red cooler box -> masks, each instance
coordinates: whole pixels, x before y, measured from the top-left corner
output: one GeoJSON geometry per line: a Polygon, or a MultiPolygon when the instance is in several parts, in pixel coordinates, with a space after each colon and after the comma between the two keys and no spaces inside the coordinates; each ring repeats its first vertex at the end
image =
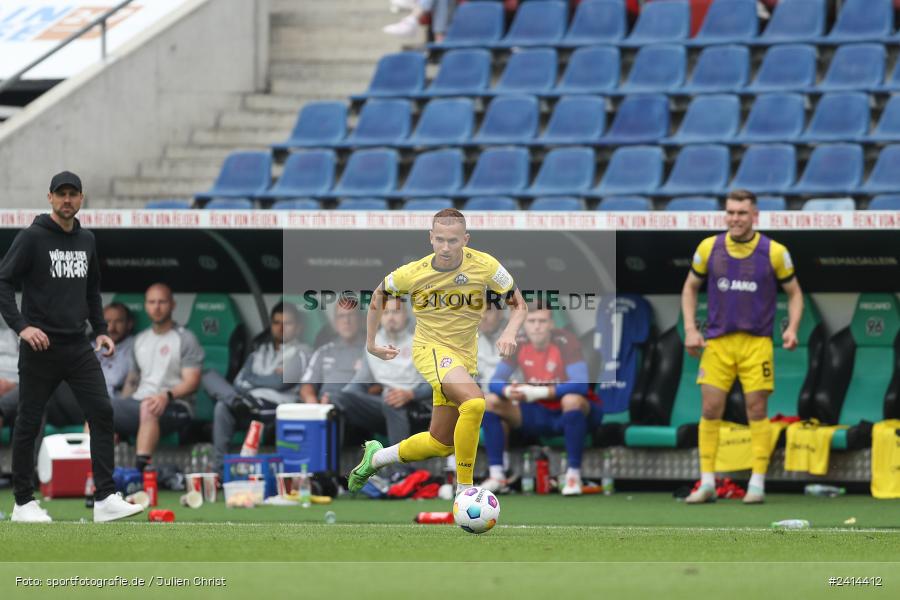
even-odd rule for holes
{"type": "Polygon", "coordinates": [[[84,433],[68,433],[45,436],[38,457],[38,473],[42,495],[47,498],[76,497],[84,497],[87,474],[91,471],[90,436],[84,433]]]}

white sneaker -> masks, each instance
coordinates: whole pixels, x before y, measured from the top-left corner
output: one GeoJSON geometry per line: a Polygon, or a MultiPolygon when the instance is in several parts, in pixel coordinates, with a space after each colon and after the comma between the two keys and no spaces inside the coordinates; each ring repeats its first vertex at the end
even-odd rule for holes
{"type": "Polygon", "coordinates": [[[96,501],[93,508],[94,516],[94,522],[108,522],[132,516],[140,513],[145,509],[139,504],[132,504],[125,501],[122,497],[120,493],[115,493],[100,501],[96,501]]]}
{"type": "Polygon", "coordinates": [[[685,504],[702,504],[715,502],[717,498],[717,493],[714,487],[707,485],[701,485],[698,489],[685,498],[685,504]]]}
{"type": "Polygon", "coordinates": [[[763,490],[754,486],[749,486],[747,491],[743,499],[743,504],[763,504],[765,501],[765,494],[763,490]]]}
{"type": "Polygon", "coordinates": [[[412,14],[395,23],[383,27],[383,32],[392,35],[400,37],[411,37],[415,36],[419,29],[419,25],[418,18],[412,14]]]}
{"type": "Polygon", "coordinates": [[[505,494],[509,492],[508,481],[505,479],[498,479],[490,476],[489,478],[481,482],[480,487],[489,491],[495,494],[505,494]]]}
{"type": "Polygon", "coordinates": [[[570,476],[566,478],[565,484],[561,491],[562,496],[576,496],[582,494],[582,481],[580,477],[570,476]]]}
{"type": "Polygon", "coordinates": [[[22,506],[15,504],[11,517],[11,521],[16,522],[41,523],[50,523],[52,520],[47,511],[41,508],[37,500],[33,500],[22,506]]]}
{"type": "Polygon", "coordinates": [[[394,13],[398,13],[402,10],[413,10],[416,6],[415,0],[390,0],[390,12],[394,13]]]}

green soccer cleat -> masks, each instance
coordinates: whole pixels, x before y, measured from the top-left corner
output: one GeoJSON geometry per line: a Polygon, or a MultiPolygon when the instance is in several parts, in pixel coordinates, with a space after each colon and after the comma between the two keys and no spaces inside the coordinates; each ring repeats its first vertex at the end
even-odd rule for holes
{"type": "Polygon", "coordinates": [[[359,464],[352,470],[348,476],[348,488],[350,492],[357,492],[361,490],[372,475],[376,473],[377,469],[372,466],[372,460],[375,453],[383,448],[382,444],[376,440],[369,440],[363,446],[363,455],[359,464]]]}

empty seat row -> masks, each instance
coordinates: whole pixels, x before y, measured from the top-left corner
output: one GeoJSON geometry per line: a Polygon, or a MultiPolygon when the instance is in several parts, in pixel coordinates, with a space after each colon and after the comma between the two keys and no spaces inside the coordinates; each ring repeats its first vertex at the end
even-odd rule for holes
{"type": "Polygon", "coordinates": [[[590,93],[613,95],[653,92],[672,94],[694,94],[724,92],[755,93],[774,91],[823,92],[843,90],[900,91],[900,59],[888,70],[885,45],[875,43],[840,45],[830,62],[821,81],[817,82],[819,52],[813,45],[789,44],[768,49],[756,74],[752,76],[750,50],[744,45],[724,45],[702,50],[689,77],[687,49],[682,45],[662,44],[644,46],[637,53],[627,76],[621,81],[622,58],[619,48],[608,46],[581,47],[570,56],[562,76],[558,77],[559,58],[556,49],[532,48],[513,53],[496,83],[492,86],[492,58],[488,51],[481,49],[462,49],[449,52],[443,57],[435,78],[426,86],[424,56],[413,51],[387,55],[380,60],[367,92],[353,96],[357,100],[373,97],[487,96],[506,93],[522,92],[550,96],[590,93]]]}

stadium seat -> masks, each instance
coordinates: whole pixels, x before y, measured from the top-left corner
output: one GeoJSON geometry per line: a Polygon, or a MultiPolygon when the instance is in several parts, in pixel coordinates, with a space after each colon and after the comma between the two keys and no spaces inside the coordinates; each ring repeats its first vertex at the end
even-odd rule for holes
{"type": "Polygon", "coordinates": [[[671,92],[683,85],[686,73],[687,55],[684,47],[670,44],[661,44],[642,47],[637,53],[626,81],[619,87],[618,93],[624,94],[647,93],[662,93],[671,92]]]}
{"type": "Polygon", "coordinates": [[[735,141],[744,143],[794,141],[801,135],[805,120],[805,98],[798,94],[766,94],[757,97],[746,120],[744,127],[738,134],[735,141]]]}
{"type": "Polygon", "coordinates": [[[732,95],[710,95],[706,96],[695,96],[690,103],[679,128],[675,135],[665,139],[661,143],[681,145],[685,144],[730,142],[739,129],[741,108],[739,97],[732,95]]]}
{"type": "Polygon", "coordinates": [[[616,149],[611,156],[605,172],[597,188],[593,191],[593,195],[604,197],[633,195],[650,195],[656,192],[662,180],[665,157],[662,148],[655,146],[635,146],[616,149]]]}
{"type": "Polygon", "coordinates": [[[555,84],[557,76],[557,55],[555,50],[544,48],[536,48],[514,52],[511,56],[492,93],[497,94],[520,93],[528,93],[539,94],[548,92],[555,84]]]}
{"type": "Polygon", "coordinates": [[[427,211],[436,212],[443,209],[453,207],[453,203],[450,199],[442,198],[429,198],[427,199],[416,199],[407,201],[403,207],[404,210],[415,211],[427,211]]]}
{"type": "Polygon", "coordinates": [[[533,96],[517,94],[512,94],[495,97],[488,106],[480,128],[471,140],[471,144],[507,144],[526,143],[530,141],[537,135],[539,123],[539,104],[537,98],[533,96]]]}
{"type": "Polygon", "coordinates": [[[853,198],[839,198],[835,199],[829,198],[818,198],[808,200],[804,203],[801,210],[806,211],[853,211],[856,207],[853,198]]]}
{"type": "Polygon", "coordinates": [[[412,115],[412,106],[409,100],[393,98],[375,98],[367,101],[360,112],[356,126],[347,138],[342,142],[335,144],[336,147],[353,148],[367,146],[391,146],[406,138],[410,134],[412,115]]]}
{"type": "Polygon", "coordinates": [[[867,194],[890,193],[900,193],[900,145],[889,145],[882,149],[874,166],[867,180],[859,190],[867,194]]]}
{"type": "Polygon", "coordinates": [[[873,198],[869,203],[867,209],[870,210],[900,210],[900,195],[891,194],[887,195],[880,195],[873,198]]]}
{"type": "Polygon", "coordinates": [[[464,209],[472,211],[514,211],[519,209],[519,205],[517,201],[512,198],[499,196],[497,197],[474,197],[465,202],[464,209]]]}
{"type": "Polygon", "coordinates": [[[787,210],[787,204],[785,198],[782,196],[757,196],[757,206],[759,211],[782,211],[787,210]]]}
{"type": "Polygon", "coordinates": [[[284,165],[282,175],[271,189],[257,196],[258,198],[277,199],[301,198],[325,195],[331,189],[334,184],[337,157],[333,150],[309,150],[290,154],[284,165]]]}
{"type": "Polygon", "coordinates": [[[521,4],[515,13],[508,32],[502,40],[492,45],[496,47],[553,46],[561,40],[566,31],[568,16],[568,10],[567,3],[557,0],[538,2],[528,2],[521,4]]]}
{"type": "MultiPolygon", "coordinates": [[[[796,176],[796,151],[794,145],[784,144],[756,145],[748,147],[743,156],[735,176],[730,185],[730,189],[746,189],[758,194],[763,192],[776,193],[786,193],[794,183],[796,176]]],[[[780,198],[780,208],[767,208],[767,210],[784,210],[784,198],[780,198]]]]}
{"type": "Polygon", "coordinates": [[[347,106],[342,102],[323,101],[307,103],[300,111],[295,125],[289,138],[284,142],[272,145],[273,150],[280,151],[286,151],[294,148],[319,147],[328,147],[343,140],[346,134],[347,106]]]}
{"type": "Polygon", "coordinates": [[[360,100],[372,97],[388,97],[411,96],[419,94],[423,88],[425,80],[425,56],[418,52],[401,52],[383,56],[378,62],[375,73],[366,92],[351,97],[355,100],[360,100]]]}
{"type": "Polygon", "coordinates": [[[859,41],[887,41],[893,33],[894,14],[891,0],[845,0],[837,16],[833,27],[825,39],[827,42],[840,44],[859,41]]]}
{"type": "Polygon", "coordinates": [[[692,196],[688,197],[675,198],[669,201],[665,207],[665,211],[717,211],[721,210],[718,202],[715,198],[702,196],[692,196]]]}
{"type": "Polygon", "coordinates": [[[758,34],[758,21],[756,0],[716,0],[709,7],[702,25],[696,36],[688,42],[692,45],[704,45],[752,42],[758,34]]]}
{"type": "Polygon", "coordinates": [[[703,49],[698,58],[692,74],[689,80],[680,91],[691,94],[726,92],[736,92],[741,90],[748,84],[750,73],[750,53],[748,47],[735,45],[713,46],[703,49]]]}
{"type": "Polygon", "coordinates": [[[444,196],[455,192],[463,185],[463,173],[464,153],[458,149],[441,149],[423,153],[418,155],[402,188],[391,196],[407,198],[444,196]]]}
{"type": "Polygon", "coordinates": [[[900,61],[895,61],[893,69],[890,74],[885,79],[882,85],[879,89],[879,91],[900,92],[900,61]]]}
{"type": "Polygon", "coordinates": [[[596,143],[602,135],[606,124],[606,101],[603,97],[591,96],[568,96],[560,99],[556,104],[546,129],[542,135],[531,143],[539,145],[558,145],[589,144],[596,143]]]}
{"type": "Polygon", "coordinates": [[[151,321],[145,310],[145,297],[144,293],[115,293],[111,301],[120,303],[126,306],[131,313],[134,319],[134,334],[138,333],[151,326],[151,321]]]}
{"type": "Polygon", "coordinates": [[[839,46],[834,55],[824,78],[818,85],[818,90],[823,91],[850,90],[870,90],[879,88],[882,84],[885,70],[886,54],[884,45],[868,43],[866,44],[851,44],[839,46]]]}
{"type": "Polygon", "coordinates": [[[491,76],[491,55],[489,51],[484,49],[461,49],[447,52],[442,58],[438,72],[422,96],[455,96],[478,95],[486,91],[490,84],[491,76]]]}
{"type": "Polygon", "coordinates": [[[391,149],[370,149],[356,151],[351,154],[345,167],[340,181],[331,193],[322,195],[333,197],[356,197],[383,196],[396,188],[399,157],[396,151],[391,149]]]}
{"type": "Polygon", "coordinates": [[[892,95],[884,106],[878,122],[870,135],[867,137],[866,141],[900,141],[900,95],[892,95]]]}
{"type": "Polygon", "coordinates": [[[584,147],[554,148],[544,157],[539,171],[534,182],[524,193],[530,196],[545,196],[578,195],[587,192],[593,184],[596,162],[594,150],[584,147]]]}
{"type": "Polygon", "coordinates": [[[558,45],[564,47],[581,46],[595,44],[617,44],[623,39],[626,29],[626,16],[624,4],[618,0],[585,0],[579,3],[567,33],[558,45]]]}
{"type": "Polygon", "coordinates": [[[504,27],[504,10],[501,4],[493,2],[469,2],[458,6],[455,10],[444,41],[439,43],[429,44],[429,48],[451,48],[487,46],[499,41],[503,33],[504,27]]]}
{"type": "Polygon", "coordinates": [[[791,44],[770,47],[766,53],[754,79],[747,88],[748,92],[756,93],[775,92],[806,91],[813,88],[816,83],[817,65],[817,54],[814,46],[802,44],[791,44]]]}
{"type": "Polygon", "coordinates": [[[648,211],[653,210],[652,202],[648,198],[639,196],[621,196],[613,197],[603,198],[597,207],[598,211],[620,211],[624,212],[633,211],[648,211]]]}
{"type": "Polygon", "coordinates": [[[601,140],[602,144],[617,145],[650,143],[654,143],[669,135],[669,102],[667,97],[663,95],[636,95],[625,97],[619,106],[610,128],[601,140]]]}
{"type": "Polygon", "coordinates": [[[487,148],[479,157],[467,185],[462,189],[462,194],[469,197],[476,196],[515,194],[522,191],[528,184],[530,177],[530,158],[526,149],[513,147],[487,148]]]}
{"type": "Polygon", "coordinates": [[[546,197],[534,199],[528,210],[537,211],[577,211],[584,210],[585,206],[584,201],[579,198],[568,196],[563,197],[546,197]]]}
{"type": "Polygon", "coordinates": [[[781,0],[777,5],[765,30],[759,38],[757,42],[767,44],[809,42],[819,41],[824,33],[825,19],[825,0],[781,0]]]}
{"type": "Polygon", "coordinates": [[[208,191],[196,195],[195,199],[199,201],[208,200],[212,198],[250,198],[267,190],[271,182],[271,176],[272,158],[270,152],[254,151],[234,152],[227,157],[217,178],[212,187],[208,191]]]}
{"type": "Polygon", "coordinates": [[[699,194],[719,194],[724,192],[730,176],[730,155],[727,147],[718,145],[684,146],[679,153],[666,183],[660,189],[658,193],[669,196],[699,194]]]}
{"type": "Polygon", "coordinates": [[[320,204],[316,201],[311,199],[289,199],[285,200],[276,200],[271,207],[272,210],[320,210],[321,208],[320,204]]]}
{"type": "Polygon", "coordinates": [[[800,180],[791,190],[792,194],[808,195],[821,194],[832,195],[856,191],[861,182],[863,170],[863,152],[861,146],[854,144],[835,144],[818,146],[812,152],[800,180]]]}
{"type": "Polygon", "coordinates": [[[643,6],[636,23],[630,34],[619,44],[626,46],[645,46],[649,44],[666,43],[682,43],[687,40],[690,32],[690,7],[687,1],[673,1],[647,3],[643,6]]]}
{"type": "Polygon", "coordinates": [[[552,91],[554,95],[573,94],[601,94],[613,91],[618,87],[620,78],[620,53],[617,48],[602,46],[577,48],[569,58],[567,67],[560,81],[552,91]]]}
{"type": "Polygon", "coordinates": [[[868,131],[870,119],[870,102],[868,94],[857,92],[836,92],[825,94],[820,98],[807,129],[801,137],[800,141],[815,142],[858,141],[865,137],[868,131]]]}
{"type": "Polygon", "coordinates": [[[147,201],[144,205],[144,209],[156,209],[179,210],[191,209],[193,204],[192,200],[186,199],[161,199],[159,200],[153,200],[147,201]]]}
{"type": "Polygon", "coordinates": [[[256,208],[253,201],[247,198],[213,198],[206,203],[203,208],[217,210],[251,210],[256,208]]]}
{"type": "Polygon", "coordinates": [[[470,139],[474,128],[475,116],[473,100],[465,98],[438,98],[428,102],[421,114],[416,128],[411,136],[397,146],[422,147],[460,144],[470,139]]]}
{"type": "Polygon", "coordinates": [[[372,211],[389,210],[387,200],[378,198],[348,198],[340,201],[336,206],[336,210],[367,211],[372,211]]]}

